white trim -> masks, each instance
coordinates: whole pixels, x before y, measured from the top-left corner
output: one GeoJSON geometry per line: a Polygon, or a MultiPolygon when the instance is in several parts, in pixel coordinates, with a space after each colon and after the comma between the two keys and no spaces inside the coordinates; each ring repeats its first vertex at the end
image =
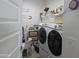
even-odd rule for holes
{"type": "Polygon", "coordinates": [[[0,56],[7,56],[9,54],[0,54],[0,56]]]}
{"type": "Polygon", "coordinates": [[[8,21],[13,22],[18,21],[18,18],[8,18],[0,17],[0,22],[3,22],[8,21]]]}
{"type": "Polygon", "coordinates": [[[0,42],[5,42],[3,41],[7,40],[12,37],[16,35],[17,34],[19,33],[17,32],[15,33],[14,33],[11,35],[9,35],[1,39],[0,38],[0,42]]]}
{"type": "Polygon", "coordinates": [[[10,1],[12,0],[2,0],[6,3],[7,3],[12,6],[16,8],[18,8],[18,5],[14,5],[16,4],[10,1]]]}
{"type": "Polygon", "coordinates": [[[18,22],[0,22],[0,24],[4,24],[11,23],[11,24],[16,23],[18,24],[18,22]]]}
{"type": "Polygon", "coordinates": [[[17,7],[20,6],[12,0],[8,0],[9,2],[17,7]]]}
{"type": "Polygon", "coordinates": [[[18,45],[7,57],[7,58],[11,58],[10,57],[14,52],[16,52],[17,49],[20,48],[20,45],[18,45]]]}

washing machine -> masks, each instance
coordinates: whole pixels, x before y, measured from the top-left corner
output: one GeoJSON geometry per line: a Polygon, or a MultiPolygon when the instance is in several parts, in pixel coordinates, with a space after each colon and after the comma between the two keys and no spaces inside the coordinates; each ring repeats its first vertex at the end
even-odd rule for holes
{"type": "Polygon", "coordinates": [[[46,25],[44,23],[39,25],[38,37],[39,49],[39,54],[41,58],[42,56],[42,58],[47,56],[47,54],[45,50],[44,50],[46,42],[46,38],[47,38],[46,34],[46,30],[44,26],[46,25]]]}

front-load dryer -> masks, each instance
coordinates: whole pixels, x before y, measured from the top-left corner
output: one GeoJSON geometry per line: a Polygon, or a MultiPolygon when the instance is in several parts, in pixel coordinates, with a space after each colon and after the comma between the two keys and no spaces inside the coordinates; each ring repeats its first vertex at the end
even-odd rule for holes
{"type": "Polygon", "coordinates": [[[47,46],[46,45],[48,53],[50,58],[54,58],[54,57],[58,58],[59,57],[63,57],[61,56],[62,54],[62,31],[60,30],[61,31],[55,30],[51,30],[53,31],[50,31],[48,35],[47,46]]]}

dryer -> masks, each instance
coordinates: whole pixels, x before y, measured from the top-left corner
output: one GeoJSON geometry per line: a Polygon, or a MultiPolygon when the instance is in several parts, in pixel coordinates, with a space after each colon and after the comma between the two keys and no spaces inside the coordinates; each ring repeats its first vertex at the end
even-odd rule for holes
{"type": "Polygon", "coordinates": [[[59,58],[57,57],[62,57],[62,48],[63,44],[62,46],[63,34],[62,36],[63,31],[62,28],[60,28],[58,24],[55,24],[54,27],[54,29],[48,32],[47,43],[47,45],[46,45],[49,56],[50,57],[55,58],[53,57],[59,58]]]}
{"type": "Polygon", "coordinates": [[[53,30],[49,32],[47,42],[47,47],[46,45],[48,53],[50,58],[55,58],[53,57],[59,58],[57,57],[62,57],[62,31],[60,30],[53,30]]]}

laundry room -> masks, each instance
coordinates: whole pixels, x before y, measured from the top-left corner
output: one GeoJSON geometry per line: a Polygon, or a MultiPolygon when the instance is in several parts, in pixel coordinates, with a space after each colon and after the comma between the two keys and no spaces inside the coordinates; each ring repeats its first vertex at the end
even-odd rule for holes
{"type": "Polygon", "coordinates": [[[79,58],[79,19],[79,0],[0,0],[0,58],[79,58]]]}
{"type": "Polygon", "coordinates": [[[64,0],[23,0],[22,15],[22,26],[24,34],[23,38],[23,42],[22,44],[24,45],[24,49],[23,51],[24,53],[23,53],[23,57],[30,57],[28,58],[33,57],[38,57],[42,58],[47,57],[53,57],[52,53],[53,55],[53,53],[57,56],[61,55],[62,49],[62,42],[61,44],[62,40],[63,25],[64,21],[64,0]],[[52,43],[54,45],[53,42],[54,43],[58,43],[56,44],[55,45],[59,44],[58,45],[60,46],[56,48],[59,48],[60,47],[59,51],[53,52],[55,50],[52,50],[54,46],[52,46],[51,48],[52,43]],[[50,40],[54,38],[58,40],[59,41],[52,40],[50,40]],[[55,36],[55,37],[52,38],[53,32],[55,36]],[[56,38],[57,34],[58,36],[59,39],[56,38]],[[29,53],[26,53],[24,51],[26,51],[29,53]]]}

